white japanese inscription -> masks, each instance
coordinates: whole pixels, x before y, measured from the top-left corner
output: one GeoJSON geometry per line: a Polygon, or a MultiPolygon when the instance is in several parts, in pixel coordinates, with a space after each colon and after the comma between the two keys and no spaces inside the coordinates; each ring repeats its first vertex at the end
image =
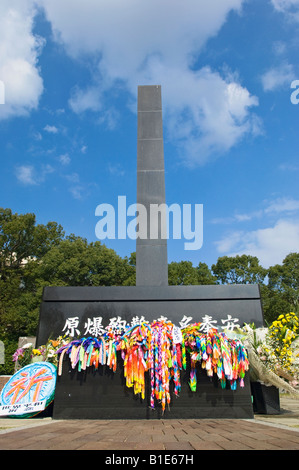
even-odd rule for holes
{"type": "Polygon", "coordinates": [[[88,318],[84,325],[85,329],[84,336],[88,335],[95,336],[100,336],[105,333],[105,329],[102,323],[102,317],[93,317],[93,319],[88,318]]]}
{"type": "Polygon", "coordinates": [[[186,327],[192,320],[194,318],[190,317],[187,317],[185,314],[182,319],[179,323],[179,324],[182,329],[186,327]]]}
{"type": "Polygon", "coordinates": [[[112,318],[111,317],[109,324],[107,328],[115,331],[120,332],[125,329],[127,325],[127,321],[126,320],[122,320],[120,316],[112,318]]]}
{"type": "Polygon", "coordinates": [[[132,318],[131,325],[132,326],[138,325],[138,324],[146,322],[145,321],[145,320],[144,316],[139,317],[137,316],[136,316],[132,318]]]}
{"type": "Polygon", "coordinates": [[[235,328],[240,326],[238,322],[240,320],[237,318],[232,318],[232,316],[228,314],[227,319],[221,320],[222,324],[226,325],[225,326],[221,328],[224,329],[231,331],[235,328]]]}
{"type": "Polygon", "coordinates": [[[65,335],[68,336],[74,337],[76,332],[76,335],[80,335],[80,331],[78,329],[79,321],[79,317],[71,317],[66,319],[66,322],[62,331],[65,332],[65,335]]]}
{"type": "Polygon", "coordinates": [[[200,326],[200,331],[207,332],[212,328],[215,328],[217,323],[217,321],[212,319],[212,317],[208,315],[206,315],[202,318],[202,322],[200,326]]]}
{"type": "Polygon", "coordinates": [[[161,321],[167,322],[168,320],[168,318],[164,316],[160,316],[158,319],[159,322],[163,322],[161,321]]]}
{"type": "MultiPolygon", "coordinates": [[[[87,318],[84,324],[84,336],[92,336],[97,337],[102,335],[111,330],[118,334],[122,334],[127,328],[143,323],[148,323],[143,316],[134,316],[130,322],[121,318],[121,316],[114,317],[109,319],[109,324],[105,326],[103,323],[103,319],[100,315],[99,317],[87,318]]],[[[238,318],[233,318],[229,313],[226,319],[214,320],[212,316],[208,315],[204,315],[200,323],[200,331],[206,333],[212,328],[220,328],[220,322],[223,324],[222,329],[231,331],[235,328],[240,326],[238,318]]],[[[65,324],[62,330],[66,336],[73,337],[79,337],[81,333],[79,327],[80,320],[78,316],[74,317],[70,317],[66,319],[65,324]]],[[[182,329],[186,328],[193,320],[193,317],[184,315],[177,328],[182,329]]],[[[169,321],[167,317],[163,316],[159,316],[158,321],[169,321]]]]}

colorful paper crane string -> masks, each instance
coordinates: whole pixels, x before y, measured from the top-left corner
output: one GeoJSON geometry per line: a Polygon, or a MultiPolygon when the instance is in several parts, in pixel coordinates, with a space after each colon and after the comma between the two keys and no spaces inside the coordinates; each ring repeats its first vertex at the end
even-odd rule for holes
{"type": "Polygon", "coordinates": [[[134,394],[140,394],[141,398],[145,398],[146,371],[148,372],[151,386],[150,407],[155,408],[156,402],[160,403],[163,414],[171,399],[171,389],[175,396],[179,396],[181,389],[181,371],[187,369],[187,357],[190,357],[190,365],[189,386],[194,393],[197,388],[197,367],[205,369],[209,378],[216,374],[223,389],[228,382],[232,390],[236,389],[238,379],[241,387],[244,387],[245,372],[249,369],[249,362],[246,349],[238,339],[234,340],[229,338],[223,333],[214,328],[206,332],[201,331],[201,323],[193,323],[181,329],[181,340],[174,340],[174,331],[175,325],[169,321],[159,320],[151,323],[143,322],[128,328],[121,334],[112,330],[107,331],[104,335],[98,338],[88,337],[74,340],[60,348],[56,353],[60,355],[58,363],[58,375],[62,375],[62,367],[64,356],[68,356],[73,369],[77,367],[79,372],[93,366],[96,370],[101,366],[109,367],[112,371],[116,371],[120,355],[123,363],[126,386],[133,389],[134,394]]]}
{"type": "Polygon", "coordinates": [[[150,333],[150,328],[148,324],[143,323],[130,328],[121,338],[119,344],[119,348],[121,351],[121,355],[124,362],[124,375],[126,379],[126,383],[127,387],[133,387],[134,393],[136,394],[140,394],[143,399],[145,398],[145,373],[148,369],[148,362],[147,360],[149,347],[150,333]]]}
{"type": "Polygon", "coordinates": [[[151,407],[154,408],[155,399],[161,403],[163,413],[167,404],[170,405],[170,384],[171,374],[170,369],[172,369],[173,365],[171,350],[172,342],[172,330],[173,326],[172,322],[158,321],[151,324],[151,354],[150,352],[151,361],[150,365],[151,371],[151,407]]]}
{"type": "Polygon", "coordinates": [[[58,349],[57,354],[60,354],[58,365],[58,375],[62,375],[62,369],[63,359],[66,353],[69,357],[70,363],[74,370],[77,365],[78,371],[84,370],[88,367],[93,366],[98,370],[99,365],[104,365],[106,364],[116,370],[116,356],[115,347],[111,339],[108,346],[104,338],[105,337],[95,338],[88,337],[74,340],[58,349]],[[112,347],[110,352],[107,346],[112,347]]]}
{"type": "Polygon", "coordinates": [[[200,328],[200,324],[188,326],[183,330],[184,346],[190,355],[191,360],[190,387],[192,391],[196,391],[197,382],[196,377],[196,367],[197,363],[201,363],[201,367],[206,370],[208,376],[218,375],[222,388],[225,388],[227,381],[229,381],[231,389],[235,391],[237,384],[237,379],[240,379],[240,386],[244,388],[244,381],[245,373],[249,368],[249,363],[247,351],[239,340],[234,340],[230,339],[223,333],[219,333],[217,329],[211,329],[206,333],[201,332],[200,328]]]}

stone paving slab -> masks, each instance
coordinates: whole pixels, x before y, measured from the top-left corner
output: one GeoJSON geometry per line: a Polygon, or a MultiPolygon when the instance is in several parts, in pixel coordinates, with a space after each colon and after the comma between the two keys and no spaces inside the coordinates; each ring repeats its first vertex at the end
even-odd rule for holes
{"type": "Polygon", "coordinates": [[[299,450],[299,401],[286,397],[281,397],[281,413],[277,415],[255,415],[254,419],[245,420],[241,419],[194,419],[128,420],[54,420],[50,418],[38,418],[22,419],[4,418],[0,419],[0,450],[85,450],[120,451],[142,451],[187,452],[191,453],[200,450],[247,450],[299,450]]]}
{"type": "Polygon", "coordinates": [[[124,450],[128,451],[139,450],[162,450],[191,451],[203,449],[210,450],[299,450],[299,433],[295,430],[265,425],[254,420],[233,420],[229,419],[219,420],[200,419],[177,420],[173,423],[163,419],[154,424],[150,421],[142,421],[142,425],[134,420],[115,420],[108,422],[104,422],[97,420],[87,420],[49,421],[47,425],[33,426],[27,428],[11,430],[0,435],[0,450],[124,450]]]}

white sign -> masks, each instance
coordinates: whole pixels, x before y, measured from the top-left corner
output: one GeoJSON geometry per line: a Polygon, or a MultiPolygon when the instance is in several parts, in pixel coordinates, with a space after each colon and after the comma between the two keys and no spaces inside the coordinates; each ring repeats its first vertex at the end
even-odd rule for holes
{"type": "Polygon", "coordinates": [[[181,329],[177,326],[174,326],[172,331],[173,339],[174,344],[182,343],[183,338],[182,335],[181,329]]]}
{"type": "Polygon", "coordinates": [[[45,410],[46,400],[42,400],[42,401],[33,402],[29,403],[24,403],[9,405],[1,405],[0,408],[0,416],[19,415],[24,415],[22,414],[37,412],[45,410]]]}

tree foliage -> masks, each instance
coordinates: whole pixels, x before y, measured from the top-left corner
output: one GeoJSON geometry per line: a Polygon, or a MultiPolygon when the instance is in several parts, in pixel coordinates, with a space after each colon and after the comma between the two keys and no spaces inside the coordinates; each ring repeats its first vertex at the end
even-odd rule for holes
{"type": "Polygon", "coordinates": [[[282,265],[277,265],[270,267],[268,275],[269,277],[269,281],[268,285],[271,290],[281,295],[284,300],[293,305],[294,309],[298,309],[299,297],[299,253],[291,253],[287,255],[283,261],[282,265]]]}
{"type": "Polygon", "coordinates": [[[291,253],[286,256],[281,265],[275,265],[269,268],[268,275],[268,284],[262,288],[264,306],[267,316],[267,320],[272,322],[280,315],[291,311],[299,313],[299,253],[291,253]]]}
{"type": "Polygon", "coordinates": [[[35,335],[38,318],[38,311],[41,297],[36,290],[30,290],[25,284],[28,274],[34,265],[39,265],[45,253],[60,243],[64,235],[62,227],[54,222],[50,222],[46,225],[36,225],[35,215],[30,213],[26,214],[13,214],[10,209],[0,209],[0,336],[17,339],[18,336],[35,335]]]}
{"type": "Polygon", "coordinates": [[[231,257],[227,256],[219,257],[216,264],[212,264],[212,270],[217,279],[217,282],[221,284],[262,284],[267,274],[267,270],[260,265],[257,257],[243,254],[245,255],[231,257]]]}
{"type": "Polygon", "coordinates": [[[169,285],[201,285],[216,284],[216,277],[212,275],[212,274],[207,264],[200,262],[197,267],[194,267],[191,261],[182,261],[180,262],[173,262],[169,263],[168,270],[168,281],[169,285]]]}

